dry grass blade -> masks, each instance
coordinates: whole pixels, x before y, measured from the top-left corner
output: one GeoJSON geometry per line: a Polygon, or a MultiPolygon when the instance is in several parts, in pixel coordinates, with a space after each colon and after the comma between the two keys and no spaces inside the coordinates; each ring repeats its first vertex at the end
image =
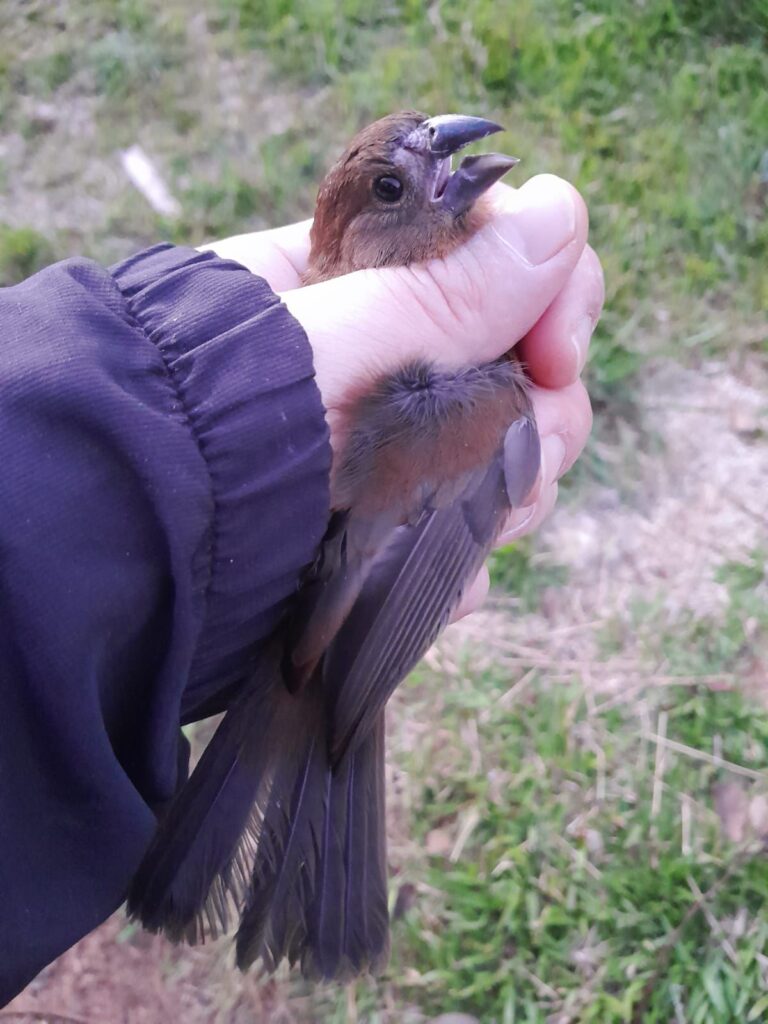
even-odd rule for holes
{"type": "Polygon", "coordinates": [[[752,769],[709,753],[668,738],[658,733],[644,733],[641,737],[652,741],[658,745],[696,760],[704,762],[716,767],[753,780],[763,780],[767,777],[765,772],[752,769]]]}
{"type": "Polygon", "coordinates": [[[656,749],[653,788],[651,808],[651,819],[656,818],[660,812],[663,788],[663,780],[666,763],[666,733],[668,717],[668,713],[662,710],[658,715],[657,733],[647,738],[652,739],[656,742],[656,749]]]}

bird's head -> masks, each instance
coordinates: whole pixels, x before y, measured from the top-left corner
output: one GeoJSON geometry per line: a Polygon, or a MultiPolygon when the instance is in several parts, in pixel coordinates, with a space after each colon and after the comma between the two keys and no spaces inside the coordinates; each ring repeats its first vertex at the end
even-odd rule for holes
{"type": "Polygon", "coordinates": [[[360,131],[323,181],[318,194],[311,236],[311,251],[304,283],[312,283],[362,268],[410,264],[446,254],[470,234],[481,218],[477,200],[518,161],[514,158],[493,153],[467,157],[452,171],[451,156],[468,144],[500,130],[501,126],[484,118],[456,115],[430,117],[411,111],[386,116],[360,131]]]}

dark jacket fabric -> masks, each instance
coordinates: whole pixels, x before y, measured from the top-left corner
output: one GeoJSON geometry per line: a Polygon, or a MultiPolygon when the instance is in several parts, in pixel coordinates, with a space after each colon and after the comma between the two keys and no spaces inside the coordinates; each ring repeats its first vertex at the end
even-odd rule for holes
{"type": "Polygon", "coordinates": [[[162,244],[107,270],[81,258],[57,264],[0,294],[0,1006],[27,984],[34,974],[118,908],[155,826],[154,809],[170,798],[186,772],[187,753],[179,725],[221,708],[247,672],[249,661],[276,622],[322,537],[328,513],[329,442],[307,336],[264,282],[233,261],[162,244]]]}

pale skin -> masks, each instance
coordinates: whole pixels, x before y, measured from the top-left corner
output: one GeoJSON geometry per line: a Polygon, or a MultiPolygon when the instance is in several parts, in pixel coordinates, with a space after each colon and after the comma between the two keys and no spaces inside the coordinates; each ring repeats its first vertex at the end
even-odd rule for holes
{"type": "MultiPolygon", "coordinates": [[[[604,283],[599,259],[587,243],[588,215],[582,198],[570,184],[552,175],[538,175],[517,189],[498,183],[487,196],[494,212],[483,228],[447,258],[420,265],[366,270],[301,288],[301,276],[308,262],[310,221],[226,239],[204,246],[264,277],[304,327],[313,350],[317,382],[325,406],[335,452],[343,441],[339,412],[347,398],[378,373],[393,369],[410,359],[422,357],[450,367],[493,360],[516,345],[533,383],[532,397],[542,444],[542,471],[526,507],[515,512],[499,542],[503,545],[537,528],[555,506],[559,478],[574,464],[585,444],[593,421],[589,399],[580,377],[587,359],[589,341],[604,304],[604,283]]],[[[484,570],[466,592],[455,619],[477,609],[488,592],[488,573],[484,570]]]]}

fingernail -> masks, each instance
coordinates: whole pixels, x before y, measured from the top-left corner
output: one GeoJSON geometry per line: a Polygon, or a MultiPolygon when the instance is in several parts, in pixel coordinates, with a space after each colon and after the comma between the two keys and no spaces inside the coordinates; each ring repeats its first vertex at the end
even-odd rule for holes
{"type": "Polygon", "coordinates": [[[567,452],[566,446],[562,437],[556,433],[542,439],[541,446],[541,458],[542,466],[541,473],[542,479],[549,483],[553,483],[558,480],[564,470],[567,452]]]}
{"type": "Polygon", "coordinates": [[[496,545],[501,546],[510,543],[522,533],[531,520],[535,512],[536,508],[535,504],[514,510],[507,521],[507,527],[503,533],[499,537],[496,545]]]}
{"type": "Polygon", "coordinates": [[[564,181],[552,175],[539,175],[522,186],[516,194],[516,208],[509,211],[502,230],[504,240],[529,264],[538,265],[545,263],[563,249],[575,237],[576,223],[576,214],[573,191],[564,181]]]}
{"type": "Polygon", "coordinates": [[[571,343],[575,353],[576,363],[574,378],[580,375],[586,363],[589,345],[594,328],[594,324],[592,318],[588,316],[583,316],[571,334],[571,343]]]}

